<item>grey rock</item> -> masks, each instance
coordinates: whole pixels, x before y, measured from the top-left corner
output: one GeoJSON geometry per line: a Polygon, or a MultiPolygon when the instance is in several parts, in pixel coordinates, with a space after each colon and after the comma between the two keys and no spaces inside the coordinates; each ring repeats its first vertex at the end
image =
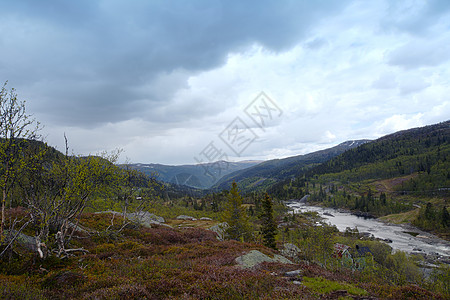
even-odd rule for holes
{"type": "Polygon", "coordinates": [[[10,237],[12,240],[15,236],[16,237],[15,241],[27,249],[31,251],[36,251],[37,249],[36,242],[36,238],[34,237],[29,236],[21,232],[19,232],[15,230],[5,230],[5,235],[10,237]]]}
{"type": "Polygon", "coordinates": [[[68,224],[68,228],[72,230],[75,229],[75,231],[84,233],[88,233],[89,231],[86,229],[82,227],[78,224],[78,225],[74,223],[69,221],[67,224],[68,224]]]}
{"type": "Polygon", "coordinates": [[[160,225],[163,223],[165,223],[165,219],[152,213],[146,212],[142,212],[144,213],[127,213],[126,216],[128,220],[134,221],[144,226],[151,227],[152,224],[160,225]]]}
{"type": "Polygon", "coordinates": [[[189,220],[196,221],[197,219],[191,216],[181,215],[180,215],[176,218],[179,220],[189,220]]]}
{"type": "Polygon", "coordinates": [[[301,250],[295,245],[291,243],[286,243],[282,246],[285,247],[280,251],[282,255],[291,258],[296,259],[301,252],[301,250]]]}
{"type": "MultiPolygon", "coordinates": [[[[126,219],[131,220],[129,221],[135,222],[143,226],[150,227],[152,226],[150,225],[161,225],[171,227],[168,225],[162,223],[165,223],[165,219],[152,213],[146,212],[141,212],[139,213],[126,213],[125,215],[126,219]]],[[[123,213],[109,210],[108,211],[96,212],[96,214],[103,213],[108,213],[116,215],[123,216],[123,213]]]]}
{"type": "Polygon", "coordinates": [[[224,240],[226,231],[229,227],[228,223],[224,222],[222,223],[220,223],[209,228],[209,230],[214,232],[217,234],[217,238],[218,240],[223,241],[224,240]]]}
{"type": "Polygon", "coordinates": [[[302,274],[302,270],[299,269],[299,270],[290,271],[285,273],[286,276],[291,277],[296,277],[302,274]]]}
{"type": "Polygon", "coordinates": [[[280,255],[276,255],[272,258],[264,254],[257,250],[252,250],[246,254],[236,258],[236,262],[237,262],[239,266],[245,269],[254,267],[264,262],[278,262],[288,264],[292,264],[292,262],[286,258],[280,255]]]}
{"type": "Polygon", "coordinates": [[[207,217],[201,217],[200,220],[211,221],[212,221],[212,219],[207,217]]]}

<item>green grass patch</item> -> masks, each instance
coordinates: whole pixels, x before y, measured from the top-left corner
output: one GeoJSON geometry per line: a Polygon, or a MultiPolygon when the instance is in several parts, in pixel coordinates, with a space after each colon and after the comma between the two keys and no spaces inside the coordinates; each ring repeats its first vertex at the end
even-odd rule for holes
{"type": "Polygon", "coordinates": [[[364,296],[368,295],[368,292],[351,284],[328,280],[321,277],[303,277],[303,285],[311,289],[314,293],[323,294],[327,294],[336,291],[342,290],[346,290],[350,295],[364,296]]]}
{"type": "Polygon", "coordinates": [[[391,214],[380,218],[381,220],[396,224],[411,223],[417,216],[419,212],[419,209],[415,209],[413,210],[396,214],[391,214]]]}

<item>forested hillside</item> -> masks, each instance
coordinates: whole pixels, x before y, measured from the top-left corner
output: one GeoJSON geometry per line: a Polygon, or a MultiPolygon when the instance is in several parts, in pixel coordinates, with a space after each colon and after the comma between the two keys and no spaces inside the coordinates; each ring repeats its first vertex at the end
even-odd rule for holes
{"type": "Polygon", "coordinates": [[[444,237],[449,237],[450,219],[447,209],[450,192],[450,121],[438,124],[399,132],[392,134],[350,150],[328,161],[309,170],[295,179],[282,182],[271,187],[270,192],[283,199],[311,194],[311,201],[319,202],[327,206],[342,207],[361,212],[366,215],[381,216],[391,215],[385,218],[391,221],[411,223],[424,229],[439,233],[444,237]]]}
{"type": "Polygon", "coordinates": [[[219,190],[228,189],[233,181],[238,182],[243,192],[258,191],[263,191],[275,183],[288,178],[293,178],[305,172],[313,167],[334,157],[348,150],[368,142],[370,140],[357,140],[355,141],[348,141],[331,148],[318,151],[304,155],[301,155],[280,159],[269,160],[252,167],[231,173],[225,176],[214,185],[213,190],[219,190]]]}
{"type": "Polygon", "coordinates": [[[338,178],[342,181],[359,181],[369,179],[383,179],[403,176],[416,173],[421,175],[412,181],[416,184],[409,185],[406,190],[423,191],[428,191],[441,188],[450,187],[450,160],[450,120],[439,124],[398,132],[384,137],[351,150],[327,162],[308,171],[306,176],[310,177],[328,174],[322,178],[338,178]]]}

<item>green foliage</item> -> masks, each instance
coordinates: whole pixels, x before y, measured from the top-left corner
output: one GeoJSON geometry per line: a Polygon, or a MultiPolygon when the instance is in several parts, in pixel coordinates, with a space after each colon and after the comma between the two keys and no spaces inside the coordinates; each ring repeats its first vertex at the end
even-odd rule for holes
{"type": "Polygon", "coordinates": [[[1,208],[0,243],[4,242],[5,209],[7,204],[7,197],[14,185],[17,178],[20,177],[21,170],[27,165],[28,157],[25,155],[23,150],[28,140],[38,139],[39,124],[26,113],[25,101],[18,100],[17,95],[14,89],[8,91],[6,87],[6,82],[0,90],[0,189],[2,193],[1,208]]]}
{"type": "Polygon", "coordinates": [[[46,299],[50,299],[45,294],[45,292],[35,285],[28,283],[25,278],[21,278],[13,279],[6,277],[2,277],[0,280],[0,299],[21,299],[25,300],[46,299]]]}
{"type": "Polygon", "coordinates": [[[233,181],[232,186],[229,192],[228,197],[228,201],[222,216],[223,221],[228,223],[229,227],[226,231],[226,234],[229,239],[244,241],[245,240],[249,240],[250,236],[250,226],[248,220],[247,214],[245,209],[242,205],[242,197],[240,196],[237,184],[233,181]]]}
{"type": "Polygon", "coordinates": [[[385,260],[384,264],[391,272],[389,275],[392,281],[398,284],[403,284],[409,282],[420,283],[422,280],[422,276],[417,266],[414,262],[406,253],[401,251],[398,251],[393,254],[388,255],[385,260]]]}
{"type": "Polygon", "coordinates": [[[435,207],[430,201],[425,206],[421,208],[417,217],[413,222],[414,225],[427,230],[448,231],[450,226],[450,217],[446,206],[443,206],[440,208],[435,207]]]}
{"type": "Polygon", "coordinates": [[[296,242],[300,248],[305,259],[326,265],[331,262],[332,258],[334,239],[335,238],[334,234],[338,232],[336,227],[322,223],[320,226],[303,225],[302,227],[294,229],[290,233],[291,240],[296,242]]]}
{"type": "Polygon", "coordinates": [[[349,294],[359,296],[364,296],[368,295],[368,292],[351,284],[333,281],[325,279],[321,277],[303,277],[303,285],[311,289],[314,293],[323,294],[327,294],[335,291],[342,290],[346,290],[349,294]]]}
{"type": "Polygon", "coordinates": [[[431,280],[429,283],[432,288],[437,291],[442,293],[448,297],[450,297],[450,266],[449,266],[445,264],[441,264],[439,267],[434,269],[431,275],[431,280]]]}
{"type": "Polygon", "coordinates": [[[263,238],[263,244],[269,248],[276,249],[276,243],[275,238],[277,230],[277,225],[274,219],[273,212],[272,201],[269,195],[266,193],[263,201],[262,202],[262,212],[260,216],[260,219],[262,223],[261,229],[263,238]]]}

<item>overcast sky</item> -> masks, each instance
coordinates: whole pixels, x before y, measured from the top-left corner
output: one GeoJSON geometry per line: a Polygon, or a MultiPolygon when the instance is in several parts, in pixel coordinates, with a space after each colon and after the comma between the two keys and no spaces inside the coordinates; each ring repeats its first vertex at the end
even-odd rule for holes
{"type": "Polygon", "coordinates": [[[93,154],[103,150],[122,149],[131,162],[178,164],[221,158],[233,160],[277,158],[306,153],[335,145],[346,140],[378,137],[400,130],[450,120],[450,1],[381,1],[278,1],[207,1],[32,0],[0,0],[0,82],[16,89],[20,99],[27,100],[27,110],[45,126],[42,132],[48,143],[62,150],[65,132],[74,153],[93,154]],[[256,98],[263,91],[268,97],[256,98]]]}

